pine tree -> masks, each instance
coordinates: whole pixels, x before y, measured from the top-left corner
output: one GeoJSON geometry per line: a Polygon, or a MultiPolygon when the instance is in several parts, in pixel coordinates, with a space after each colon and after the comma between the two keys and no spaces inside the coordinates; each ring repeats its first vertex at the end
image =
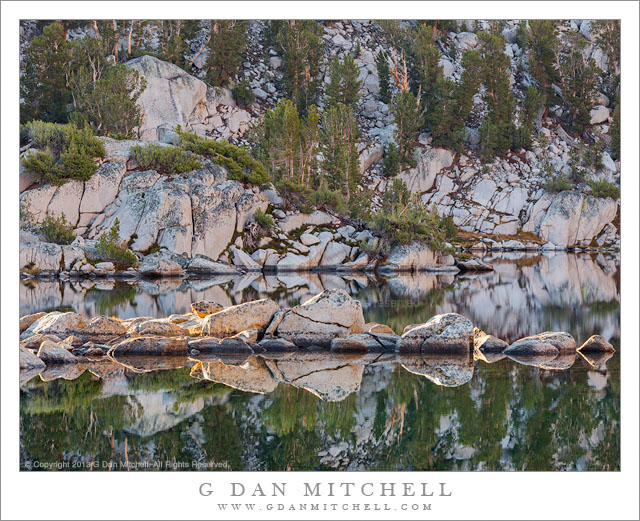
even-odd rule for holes
{"type": "Polygon", "coordinates": [[[325,91],[328,107],[339,103],[353,107],[357,102],[359,98],[359,91],[361,83],[358,78],[360,73],[351,55],[346,54],[341,62],[337,56],[334,56],[329,66],[329,70],[330,82],[325,91]]]}
{"type": "Polygon", "coordinates": [[[211,33],[208,45],[209,51],[206,64],[207,69],[207,79],[213,86],[228,86],[234,79],[242,62],[242,57],[246,47],[246,36],[247,20],[213,20],[211,24],[211,33]]]}
{"type": "Polygon", "coordinates": [[[447,79],[440,78],[436,85],[436,95],[432,109],[428,114],[428,121],[432,134],[434,144],[461,151],[465,135],[465,124],[473,107],[473,98],[477,92],[482,81],[482,63],[478,51],[465,50],[461,62],[463,70],[459,84],[447,79]]]}
{"type": "Polygon", "coordinates": [[[530,85],[527,89],[520,114],[520,124],[515,135],[513,145],[514,148],[521,148],[530,149],[532,145],[532,135],[534,128],[533,124],[538,115],[539,111],[545,106],[545,97],[540,93],[536,87],[530,85]]]}
{"type": "Polygon", "coordinates": [[[495,156],[504,154],[511,149],[515,127],[513,120],[515,105],[515,99],[510,90],[510,60],[504,52],[505,42],[504,36],[500,34],[479,33],[482,44],[480,52],[483,64],[483,83],[486,89],[484,99],[488,106],[488,116],[481,128],[481,152],[484,158],[488,160],[495,156]]]}
{"type": "Polygon", "coordinates": [[[376,64],[378,75],[379,88],[380,100],[387,104],[391,101],[391,92],[390,75],[387,55],[381,49],[376,56],[376,64]]]}
{"type": "Polygon", "coordinates": [[[70,91],[68,87],[73,65],[72,44],[65,39],[65,30],[61,24],[53,23],[44,27],[42,34],[34,38],[25,53],[25,68],[20,84],[22,98],[24,102],[21,108],[21,121],[26,122],[36,118],[46,121],[65,123],[68,118],[68,108],[72,100],[70,91]]]}
{"type": "Polygon", "coordinates": [[[401,90],[394,98],[391,109],[396,127],[394,139],[398,147],[401,165],[409,165],[413,166],[415,164],[412,155],[420,130],[424,123],[424,112],[421,105],[420,100],[415,97],[413,93],[407,90],[401,90]]]}
{"type": "Polygon", "coordinates": [[[436,33],[434,28],[423,24],[419,26],[414,35],[412,52],[414,67],[413,67],[415,82],[417,83],[416,90],[421,91],[423,101],[428,111],[432,107],[435,101],[438,81],[443,78],[443,67],[439,64],[440,54],[435,42],[436,33]]]}
{"type": "Polygon", "coordinates": [[[529,60],[529,67],[532,75],[538,84],[541,92],[545,97],[549,106],[554,104],[557,97],[551,85],[557,80],[558,75],[555,67],[556,57],[560,43],[556,35],[556,20],[529,20],[526,36],[529,60]]]}
{"type": "Polygon", "coordinates": [[[612,159],[620,159],[620,102],[615,107],[612,116],[613,121],[610,128],[611,144],[610,143],[611,154],[612,159]]]}
{"type": "Polygon", "coordinates": [[[284,82],[287,95],[303,113],[317,100],[318,88],[318,78],[320,70],[320,61],[323,54],[322,37],[322,29],[315,20],[290,20],[282,24],[276,38],[277,43],[284,60],[284,82]]]}
{"type": "Polygon", "coordinates": [[[348,202],[357,187],[360,176],[358,157],[358,152],[356,146],[358,132],[356,120],[352,108],[341,103],[337,103],[325,111],[322,120],[323,125],[322,142],[323,159],[322,168],[330,189],[344,194],[348,202]]]}
{"type": "Polygon", "coordinates": [[[574,34],[570,41],[571,48],[561,62],[561,88],[568,110],[574,132],[581,135],[589,125],[590,119],[590,112],[594,105],[594,99],[596,92],[597,69],[594,60],[584,56],[583,51],[585,44],[580,36],[574,34]]]}

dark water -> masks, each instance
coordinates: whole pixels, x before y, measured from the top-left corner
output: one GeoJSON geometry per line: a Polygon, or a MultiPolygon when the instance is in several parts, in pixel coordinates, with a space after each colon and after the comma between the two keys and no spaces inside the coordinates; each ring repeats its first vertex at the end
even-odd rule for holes
{"type": "Polygon", "coordinates": [[[140,282],[136,285],[36,283],[21,287],[21,315],[45,309],[74,309],[87,315],[160,316],[187,311],[191,301],[206,299],[228,305],[266,296],[291,306],[326,288],[343,287],[363,302],[366,320],[387,323],[400,333],[405,324],[422,322],[439,312],[456,311],[470,318],[474,324],[509,341],[546,330],[568,330],[580,344],[595,332],[608,338],[618,350],[611,359],[586,359],[581,356],[532,361],[498,360],[492,363],[467,357],[400,357],[392,354],[349,357],[307,352],[270,357],[207,359],[135,359],[46,370],[41,375],[21,374],[21,469],[105,470],[231,470],[619,470],[620,420],[619,272],[617,259],[584,255],[504,256],[490,259],[496,271],[477,275],[417,275],[381,280],[330,275],[259,277],[236,279],[140,282]]]}

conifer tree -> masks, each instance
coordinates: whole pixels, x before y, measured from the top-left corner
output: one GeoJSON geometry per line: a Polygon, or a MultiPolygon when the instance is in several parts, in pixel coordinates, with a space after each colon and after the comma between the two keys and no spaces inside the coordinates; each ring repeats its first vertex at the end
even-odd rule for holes
{"type": "Polygon", "coordinates": [[[479,33],[482,44],[480,52],[483,64],[483,83],[486,89],[484,99],[488,106],[488,115],[481,128],[481,153],[486,160],[493,158],[496,154],[500,155],[506,153],[512,146],[514,127],[513,119],[515,106],[515,99],[510,90],[510,60],[504,52],[505,39],[502,34],[479,33]]]}
{"type": "Polygon", "coordinates": [[[36,118],[46,121],[64,123],[68,118],[68,107],[72,100],[70,91],[68,87],[73,65],[73,58],[72,45],[65,37],[65,30],[61,24],[53,23],[44,27],[42,34],[34,38],[25,53],[25,69],[20,83],[21,95],[24,102],[21,108],[21,121],[26,122],[36,118]]]}
{"type": "Polygon", "coordinates": [[[540,110],[544,107],[545,99],[536,87],[530,85],[527,89],[522,105],[522,109],[520,113],[520,124],[515,135],[513,145],[514,148],[521,148],[530,149],[532,145],[532,135],[534,128],[534,122],[540,110]]]}
{"type": "Polygon", "coordinates": [[[322,119],[323,126],[322,141],[323,160],[322,168],[330,189],[344,194],[347,202],[355,191],[360,177],[358,154],[356,144],[358,133],[356,120],[352,108],[342,103],[338,103],[329,107],[325,112],[322,119]]]}
{"type": "Polygon", "coordinates": [[[437,85],[438,81],[443,78],[443,67],[439,64],[440,54],[435,42],[436,34],[434,27],[422,24],[416,30],[412,44],[412,52],[414,65],[413,69],[416,85],[416,89],[421,92],[423,102],[429,111],[433,105],[436,97],[437,85]]]}
{"type": "Polygon", "coordinates": [[[409,90],[400,90],[393,99],[391,110],[394,117],[395,129],[395,140],[399,152],[400,164],[413,166],[415,164],[412,155],[420,130],[424,123],[424,111],[418,98],[409,90]]]}
{"type": "Polygon", "coordinates": [[[391,88],[389,66],[387,57],[383,50],[380,50],[376,56],[376,65],[378,76],[380,100],[386,104],[388,104],[391,100],[391,88]]]}
{"type": "Polygon", "coordinates": [[[361,83],[358,78],[359,74],[358,68],[350,54],[346,54],[341,62],[336,54],[329,65],[329,70],[330,82],[326,89],[327,105],[331,106],[340,103],[352,107],[355,105],[359,98],[359,91],[361,83]]]}
{"type": "Polygon", "coordinates": [[[557,81],[558,74],[555,68],[556,56],[559,46],[559,41],[556,34],[556,20],[529,20],[526,34],[529,62],[529,67],[532,75],[538,84],[540,91],[548,101],[548,106],[554,104],[557,97],[552,87],[552,83],[557,81]]]}
{"type": "Polygon", "coordinates": [[[617,103],[613,111],[612,117],[613,121],[610,128],[611,144],[610,143],[611,154],[612,159],[620,159],[620,103],[617,103]]]}
{"type": "Polygon", "coordinates": [[[283,57],[284,63],[284,82],[287,95],[304,114],[310,106],[316,102],[318,91],[318,79],[321,59],[323,54],[322,37],[322,29],[315,20],[289,20],[282,24],[276,37],[277,45],[283,57]]]}
{"type": "Polygon", "coordinates": [[[246,36],[247,20],[212,20],[210,40],[208,44],[209,52],[206,63],[207,71],[207,79],[213,86],[228,86],[233,80],[242,62],[242,57],[246,47],[246,36]]]}
{"type": "Polygon", "coordinates": [[[561,59],[561,89],[568,109],[569,115],[574,132],[581,134],[586,130],[590,121],[590,112],[594,105],[594,99],[596,92],[595,84],[597,77],[597,69],[593,59],[585,57],[583,51],[585,44],[583,40],[579,35],[573,34],[570,43],[571,47],[568,53],[561,59]]]}

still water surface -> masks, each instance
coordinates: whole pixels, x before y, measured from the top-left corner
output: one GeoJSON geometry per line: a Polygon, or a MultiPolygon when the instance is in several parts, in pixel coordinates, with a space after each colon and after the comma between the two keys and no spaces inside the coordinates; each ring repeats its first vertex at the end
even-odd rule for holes
{"type": "Polygon", "coordinates": [[[385,280],[331,275],[285,275],[216,279],[140,281],[136,284],[35,282],[21,285],[21,314],[54,309],[72,309],[90,316],[101,314],[121,316],[165,316],[188,311],[191,301],[207,299],[229,305],[268,296],[284,305],[294,305],[326,288],[341,287],[362,301],[366,320],[388,324],[400,333],[406,324],[423,322],[437,313],[453,311],[467,316],[477,326],[508,341],[547,330],[568,330],[579,344],[597,332],[611,341],[618,351],[609,359],[576,357],[520,362],[505,358],[489,362],[468,357],[402,357],[391,354],[346,357],[314,352],[242,358],[174,359],[135,359],[46,370],[40,375],[21,373],[21,469],[169,470],[619,470],[620,412],[619,263],[616,257],[558,254],[540,256],[515,253],[486,258],[495,266],[495,272],[479,274],[401,276],[385,280]]]}

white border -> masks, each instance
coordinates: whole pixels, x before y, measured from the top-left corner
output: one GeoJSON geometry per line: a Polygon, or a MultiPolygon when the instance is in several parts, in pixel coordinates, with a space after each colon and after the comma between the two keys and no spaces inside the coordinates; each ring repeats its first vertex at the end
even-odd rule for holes
{"type": "MultiPolygon", "coordinates": [[[[215,499],[199,497],[197,490],[199,483],[210,480],[218,490],[230,481],[290,482],[290,488],[303,481],[410,481],[447,482],[455,495],[451,498],[434,498],[432,512],[415,514],[413,518],[466,519],[538,519],[548,518],[581,519],[638,519],[638,177],[638,62],[638,2],[631,2],[203,2],[155,2],[2,2],[2,154],[1,158],[2,274],[1,315],[2,349],[2,519],[114,519],[118,518],[157,519],[213,519],[229,516],[214,509],[215,499]],[[23,18],[249,18],[341,18],[516,19],[544,17],[558,19],[622,18],[622,155],[623,159],[622,192],[622,345],[622,470],[618,473],[370,473],[233,473],[119,473],[115,476],[104,473],[89,476],[70,473],[18,473],[18,373],[17,368],[18,276],[18,126],[18,19],[23,18]]],[[[400,512],[293,512],[263,511],[253,514],[241,511],[236,517],[287,519],[305,518],[400,519],[400,512]]]]}

